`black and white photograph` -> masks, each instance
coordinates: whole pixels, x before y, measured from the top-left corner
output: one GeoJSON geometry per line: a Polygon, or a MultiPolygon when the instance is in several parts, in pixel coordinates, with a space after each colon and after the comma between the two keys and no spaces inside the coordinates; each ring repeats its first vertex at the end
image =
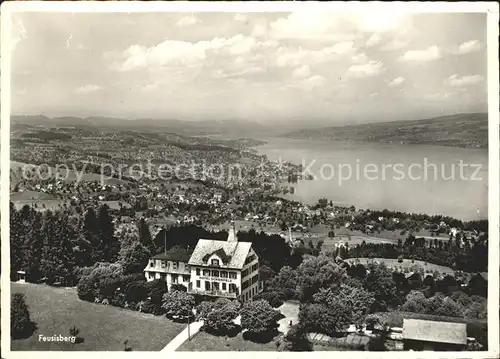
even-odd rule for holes
{"type": "Polygon", "coordinates": [[[290,352],[392,352],[398,356],[435,354],[444,357],[494,358],[499,356],[498,169],[498,3],[476,3],[428,5],[359,3],[357,7],[286,3],[192,3],[164,4],[103,2],[85,7],[83,2],[55,2],[44,10],[42,4],[30,8],[28,3],[2,5],[2,182],[2,358],[72,356],[68,352],[167,352],[168,356],[183,352],[270,352],[285,357],[290,352]]]}

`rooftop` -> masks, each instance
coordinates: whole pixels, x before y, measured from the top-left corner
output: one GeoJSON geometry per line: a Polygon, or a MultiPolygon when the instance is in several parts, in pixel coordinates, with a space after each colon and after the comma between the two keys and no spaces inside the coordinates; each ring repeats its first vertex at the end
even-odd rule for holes
{"type": "Polygon", "coordinates": [[[184,250],[185,251],[168,251],[165,253],[160,253],[153,256],[152,259],[156,259],[169,261],[188,262],[193,252],[184,250]]]}
{"type": "Polygon", "coordinates": [[[241,242],[235,241],[231,242],[219,240],[200,239],[189,261],[189,265],[198,265],[200,266],[209,265],[208,260],[214,253],[216,255],[221,259],[222,263],[221,267],[240,269],[243,267],[246,258],[251,248],[251,242],[241,242]]]}
{"type": "Polygon", "coordinates": [[[435,321],[411,319],[403,319],[403,339],[417,340],[421,341],[445,343],[466,345],[467,341],[466,324],[464,323],[439,322],[435,321]]]}

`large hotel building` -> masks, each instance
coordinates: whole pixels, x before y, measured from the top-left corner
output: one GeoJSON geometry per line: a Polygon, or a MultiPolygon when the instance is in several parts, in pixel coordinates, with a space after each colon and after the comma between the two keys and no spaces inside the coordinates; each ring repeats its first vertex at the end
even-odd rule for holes
{"type": "Polygon", "coordinates": [[[152,257],[149,264],[144,270],[146,278],[149,282],[155,279],[165,279],[170,290],[172,284],[182,284],[187,287],[189,294],[238,299],[243,302],[251,301],[254,296],[263,290],[262,284],[259,279],[259,260],[257,255],[254,251],[250,242],[238,242],[233,221],[231,223],[227,241],[200,239],[192,253],[186,252],[180,252],[160,254],[152,257]]]}

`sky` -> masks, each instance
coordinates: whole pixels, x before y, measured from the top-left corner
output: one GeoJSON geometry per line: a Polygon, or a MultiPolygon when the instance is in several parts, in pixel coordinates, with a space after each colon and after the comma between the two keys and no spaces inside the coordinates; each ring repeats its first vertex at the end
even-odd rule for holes
{"type": "Polygon", "coordinates": [[[333,124],[415,119],[458,113],[487,111],[486,14],[420,14],[380,12],[351,13],[302,11],[293,13],[14,13],[12,19],[12,112],[16,114],[44,114],[50,116],[110,116],[124,118],[170,118],[190,120],[231,119],[260,121],[322,121],[333,124]]]}

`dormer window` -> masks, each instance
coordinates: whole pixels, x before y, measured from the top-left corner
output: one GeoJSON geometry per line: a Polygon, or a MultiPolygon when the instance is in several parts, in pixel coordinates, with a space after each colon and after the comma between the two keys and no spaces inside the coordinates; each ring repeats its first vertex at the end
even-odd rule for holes
{"type": "Polygon", "coordinates": [[[212,259],[211,261],[211,265],[214,266],[219,266],[219,259],[212,259]]]}
{"type": "Polygon", "coordinates": [[[150,266],[153,267],[155,266],[154,260],[151,260],[150,262],[150,266]]]}

